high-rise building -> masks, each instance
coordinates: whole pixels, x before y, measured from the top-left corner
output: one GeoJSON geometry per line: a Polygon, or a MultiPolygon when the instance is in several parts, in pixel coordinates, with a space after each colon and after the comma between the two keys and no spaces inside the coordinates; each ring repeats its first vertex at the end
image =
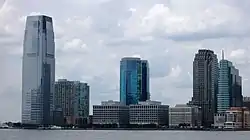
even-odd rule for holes
{"type": "Polygon", "coordinates": [[[217,112],[219,113],[223,113],[232,107],[242,107],[243,103],[242,91],[242,87],[241,82],[242,84],[242,79],[240,75],[239,77],[239,70],[234,67],[232,63],[232,62],[229,61],[224,59],[224,54],[222,54],[222,60],[220,61],[219,68],[219,79],[218,86],[217,105],[217,112]]]}
{"type": "Polygon", "coordinates": [[[27,124],[42,125],[46,125],[51,124],[52,120],[53,102],[54,87],[55,75],[55,47],[54,38],[53,25],[52,18],[44,15],[40,15],[38,16],[28,16],[26,21],[26,25],[24,38],[23,49],[22,77],[22,123],[27,124]]]}
{"type": "Polygon", "coordinates": [[[198,52],[195,56],[193,63],[193,93],[192,104],[201,107],[202,117],[201,122],[202,120],[202,126],[206,127],[210,127],[213,122],[214,113],[216,113],[217,102],[216,100],[218,89],[218,61],[217,56],[213,51],[204,49],[202,49],[198,51],[198,52]]]}
{"type": "MultiPolygon", "coordinates": [[[[53,111],[60,110],[61,110],[66,124],[71,124],[72,120],[73,108],[72,104],[72,100],[74,92],[73,90],[74,86],[74,82],[73,81],[69,81],[65,79],[59,79],[59,80],[55,82],[55,91],[54,102],[55,110],[53,111]]],[[[58,120],[59,118],[55,119],[58,120]]]]}
{"type": "Polygon", "coordinates": [[[74,93],[72,102],[73,106],[73,110],[74,122],[73,124],[78,125],[87,124],[87,122],[89,115],[89,98],[90,100],[89,94],[90,88],[89,90],[89,85],[86,83],[82,83],[78,81],[75,81],[74,84],[74,93]]]}
{"type": "Polygon", "coordinates": [[[55,94],[54,101],[55,111],[60,110],[62,110],[62,113],[66,124],[76,124],[74,125],[86,123],[87,119],[89,115],[89,87],[87,83],[82,83],[78,81],[69,81],[65,79],[59,79],[55,84],[55,94]]]}
{"type": "Polygon", "coordinates": [[[146,60],[142,60],[139,58],[130,57],[126,57],[121,59],[120,64],[120,98],[121,104],[125,105],[136,104],[140,101],[145,101],[150,99],[149,86],[149,68],[148,63],[146,60]]]}

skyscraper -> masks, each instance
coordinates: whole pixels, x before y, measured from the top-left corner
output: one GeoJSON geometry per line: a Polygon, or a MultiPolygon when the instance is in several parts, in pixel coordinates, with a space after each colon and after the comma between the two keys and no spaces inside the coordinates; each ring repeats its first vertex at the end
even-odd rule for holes
{"type": "Polygon", "coordinates": [[[55,47],[54,38],[53,25],[52,18],[44,15],[40,15],[38,16],[31,16],[27,17],[26,24],[24,39],[23,50],[22,76],[22,123],[27,124],[43,125],[47,125],[51,123],[53,107],[53,95],[54,91],[55,71],[55,47]]]}
{"type": "Polygon", "coordinates": [[[225,113],[226,110],[230,109],[230,107],[242,107],[243,103],[242,91],[242,87],[241,82],[242,84],[242,79],[240,75],[239,77],[239,70],[234,67],[232,63],[232,62],[229,61],[224,59],[224,55],[222,52],[222,60],[220,61],[219,70],[219,79],[218,86],[217,105],[218,113],[225,113]]]}
{"type": "Polygon", "coordinates": [[[55,84],[55,94],[54,98],[55,110],[62,110],[63,117],[66,122],[64,123],[69,124],[73,124],[75,125],[84,123],[84,121],[86,122],[89,115],[89,87],[87,83],[83,83],[79,81],[69,81],[65,79],[59,79],[55,84]]]}
{"type": "Polygon", "coordinates": [[[126,57],[121,59],[120,64],[120,102],[125,105],[136,104],[140,101],[145,101],[150,99],[149,86],[149,68],[148,63],[146,60],[142,60],[139,58],[130,57],[126,57]]]}
{"type": "Polygon", "coordinates": [[[193,93],[192,104],[201,107],[202,117],[202,126],[206,127],[210,127],[213,122],[213,117],[216,112],[217,103],[216,99],[218,90],[218,62],[216,54],[215,55],[213,51],[210,50],[202,49],[198,51],[198,52],[195,56],[193,63],[193,93]]]}

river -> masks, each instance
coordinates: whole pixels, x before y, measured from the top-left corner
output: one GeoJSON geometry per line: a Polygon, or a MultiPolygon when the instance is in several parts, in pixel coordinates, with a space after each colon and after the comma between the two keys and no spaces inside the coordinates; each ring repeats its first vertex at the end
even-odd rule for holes
{"type": "Polygon", "coordinates": [[[241,131],[235,132],[231,131],[227,132],[222,132],[216,131],[212,132],[204,131],[125,131],[121,130],[117,131],[101,130],[86,130],[88,131],[80,130],[14,130],[8,129],[10,130],[0,130],[0,140],[250,140],[250,132],[245,132],[241,131]]]}

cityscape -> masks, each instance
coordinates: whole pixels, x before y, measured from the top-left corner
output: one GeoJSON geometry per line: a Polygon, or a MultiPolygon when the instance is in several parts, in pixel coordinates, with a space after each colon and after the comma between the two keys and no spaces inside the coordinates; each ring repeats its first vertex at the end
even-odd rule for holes
{"type": "Polygon", "coordinates": [[[151,100],[150,85],[150,65],[148,61],[138,57],[126,57],[120,58],[120,101],[115,101],[111,100],[103,101],[99,104],[93,106],[93,115],[90,115],[90,104],[91,86],[87,82],[73,81],[66,79],[59,79],[55,82],[55,47],[53,23],[53,18],[45,15],[39,15],[35,16],[28,16],[26,22],[23,45],[22,74],[22,105],[21,122],[13,124],[9,123],[1,124],[1,128],[9,128],[13,127],[43,129],[71,129],[75,128],[108,129],[155,129],[196,129],[200,130],[207,129],[222,129],[245,130],[250,129],[250,97],[244,97],[242,90],[242,78],[240,74],[240,70],[235,67],[233,62],[227,60],[222,49],[222,58],[218,58],[214,51],[209,49],[200,49],[194,54],[193,67],[193,92],[192,99],[187,103],[177,104],[171,107],[158,101],[151,100]]]}

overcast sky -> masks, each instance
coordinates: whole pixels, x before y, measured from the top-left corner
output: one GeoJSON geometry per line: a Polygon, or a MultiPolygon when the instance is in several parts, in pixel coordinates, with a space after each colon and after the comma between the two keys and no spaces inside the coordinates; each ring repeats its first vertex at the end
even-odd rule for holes
{"type": "Polygon", "coordinates": [[[89,83],[91,87],[91,104],[99,104],[101,100],[106,100],[110,99],[119,100],[119,62],[122,57],[127,56],[138,56],[149,61],[151,78],[150,88],[152,100],[159,100],[166,104],[173,105],[180,103],[185,103],[192,98],[192,62],[195,54],[199,48],[206,48],[214,50],[220,60],[221,56],[220,51],[224,48],[226,58],[232,61],[240,69],[240,73],[243,77],[243,94],[250,97],[250,83],[248,79],[250,78],[250,57],[248,53],[250,53],[250,9],[250,0],[133,0],[4,0],[0,0],[0,113],[0,121],[13,120],[18,121],[21,117],[21,75],[22,53],[22,46],[24,31],[25,19],[27,15],[45,14],[53,17],[56,40],[56,79],[61,78],[66,78],[70,80],[78,80],[89,83]]]}

